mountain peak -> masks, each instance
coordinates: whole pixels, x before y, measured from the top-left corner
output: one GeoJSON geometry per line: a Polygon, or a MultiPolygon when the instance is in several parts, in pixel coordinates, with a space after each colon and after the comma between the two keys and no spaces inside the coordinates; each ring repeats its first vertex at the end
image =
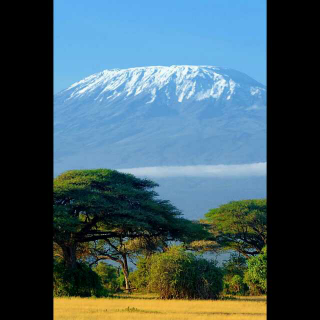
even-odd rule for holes
{"type": "Polygon", "coordinates": [[[240,90],[247,90],[252,96],[256,95],[261,96],[265,94],[265,86],[241,72],[228,68],[213,66],[174,65],[170,66],[156,66],[140,67],[124,69],[114,69],[106,70],[89,76],[80,81],[76,82],[66,89],[57,94],[56,97],[64,96],[65,100],[72,99],[87,98],[89,97],[100,102],[108,100],[112,101],[120,97],[138,96],[143,97],[147,94],[150,99],[144,103],[152,103],[160,95],[166,95],[167,99],[181,103],[184,99],[189,100],[200,101],[206,99],[219,99],[224,96],[227,100],[231,99],[240,86],[245,87],[240,90]]]}
{"type": "Polygon", "coordinates": [[[155,66],[105,70],[85,78],[54,96],[55,167],[58,171],[73,168],[126,168],[144,166],[206,164],[210,165],[221,164],[239,164],[265,161],[266,91],[266,87],[243,73],[227,68],[208,66],[155,66]]]}

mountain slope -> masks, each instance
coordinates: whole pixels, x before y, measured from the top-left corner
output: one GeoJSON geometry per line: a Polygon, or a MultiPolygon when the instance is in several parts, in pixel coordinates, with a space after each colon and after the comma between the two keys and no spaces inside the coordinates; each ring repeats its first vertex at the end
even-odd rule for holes
{"type": "Polygon", "coordinates": [[[207,66],[181,66],[159,67],[161,66],[106,70],[88,77],[74,84],[54,96],[54,141],[55,175],[68,169],[106,167],[115,169],[148,166],[208,164],[238,164],[266,161],[266,87],[241,72],[226,68],[207,66]]]}

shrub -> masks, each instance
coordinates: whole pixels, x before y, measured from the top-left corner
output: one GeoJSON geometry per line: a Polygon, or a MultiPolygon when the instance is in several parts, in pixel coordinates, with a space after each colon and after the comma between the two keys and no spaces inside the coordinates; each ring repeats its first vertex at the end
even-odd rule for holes
{"type": "Polygon", "coordinates": [[[106,291],[101,284],[101,280],[98,274],[91,270],[86,264],[82,263],[78,263],[76,269],[70,269],[66,268],[63,262],[59,262],[55,261],[54,264],[53,274],[54,296],[74,296],[87,297],[94,296],[99,297],[108,295],[106,291]]]}
{"type": "Polygon", "coordinates": [[[124,273],[122,269],[118,269],[118,272],[117,281],[120,292],[123,288],[127,287],[126,286],[124,273]]]}
{"type": "Polygon", "coordinates": [[[244,281],[244,275],[247,269],[246,259],[242,256],[238,254],[232,254],[229,260],[224,263],[223,266],[224,277],[223,278],[223,294],[240,295],[244,295],[248,293],[249,289],[248,285],[244,281]]]}
{"type": "Polygon", "coordinates": [[[238,295],[244,295],[248,289],[247,285],[243,282],[243,276],[238,275],[234,275],[231,279],[229,283],[229,290],[231,294],[238,295]]]}
{"type": "Polygon", "coordinates": [[[152,255],[148,260],[141,260],[135,275],[136,281],[141,287],[145,286],[151,292],[158,293],[162,299],[216,299],[222,290],[222,279],[223,275],[221,269],[217,267],[215,263],[196,256],[193,253],[185,251],[182,247],[174,246],[165,252],[152,255]]]}
{"type": "Polygon", "coordinates": [[[267,294],[267,247],[265,246],[262,251],[262,253],[256,256],[252,257],[248,260],[248,269],[245,274],[244,279],[245,283],[247,283],[250,288],[250,294],[267,294]]]}
{"type": "Polygon", "coordinates": [[[151,262],[150,258],[146,257],[139,257],[137,263],[137,268],[135,271],[131,272],[129,276],[129,280],[133,288],[137,289],[140,291],[148,291],[148,286],[149,270],[151,270],[151,262]]]}
{"type": "Polygon", "coordinates": [[[99,276],[101,280],[103,286],[108,292],[113,293],[119,291],[120,287],[120,284],[118,278],[118,272],[117,268],[106,263],[101,261],[102,262],[99,262],[97,266],[93,268],[93,271],[97,273],[99,276]]]}

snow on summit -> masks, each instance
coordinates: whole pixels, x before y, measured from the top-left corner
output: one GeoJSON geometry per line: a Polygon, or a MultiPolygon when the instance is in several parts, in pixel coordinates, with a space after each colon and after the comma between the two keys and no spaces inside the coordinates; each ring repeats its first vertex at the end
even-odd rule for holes
{"type": "Polygon", "coordinates": [[[164,96],[169,100],[181,103],[185,100],[191,100],[198,101],[211,98],[216,99],[223,98],[230,100],[236,94],[237,90],[247,90],[252,96],[256,95],[261,96],[265,94],[265,87],[261,84],[244,74],[233,69],[211,66],[193,66],[184,65],[180,66],[156,66],[105,70],[90,76],[80,81],[75,83],[68,88],[60,92],[56,96],[64,96],[65,100],[90,97],[97,101],[101,102],[107,100],[111,101],[120,97],[126,98],[147,95],[149,96],[148,103],[155,101],[158,97],[164,96]]]}
{"type": "Polygon", "coordinates": [[[54,96],[54,140],[55,172],[78,168],[130,168],[158,166],[211,165],[266,162],[266,87],[245,74],[232,69],[213,66],[203,66],[156,66],[106,70],[84,78],[54,96]]]}
{"type": "Polygon", "coordinates": [[[224,199],[228,193],[235,199],[240,199],[250,193],[254,197],[259,196],[257,190],[265,190],[265,176],[261,176],[266,160],[266,86],[243,73],[229,68],[210,66],[172,65],[174,66],[155,66],[106,70],[89,76],[73,84],[64,90],[54,95],[54,170],[55,176],[67,170],[100,168],[123,169],[134,174],[144,174],[148,172],[156,175],[155,179],[161,176],[159,195],[165,199],[169,199],[192,217],[203,212],[201,208],[212,208],[216,197],[224,199]]]}

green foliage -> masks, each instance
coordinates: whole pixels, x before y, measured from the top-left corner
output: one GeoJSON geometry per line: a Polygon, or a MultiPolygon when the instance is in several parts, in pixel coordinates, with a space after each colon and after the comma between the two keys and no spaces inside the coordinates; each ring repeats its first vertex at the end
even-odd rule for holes
{"type": "Polygon", "coordinates": [[[237,275],[239,274],[233,275],[229,274],[224,276],[223,281],[223,292],[224,294],[237,295],[245,295],[247,294],[249,289],[247,285],[244,281],[244,276],[242,275],[237,275]]]}
{"type": "Polygon", "coordinates": [[[101,280],[102,284],[107,291],[112,293],[116,292],[120,290],[120,285],[118,277],[118,269],[102,261],[100,261],[97,266],[93,268],[93,271],[97,273],[99,276],[101,280]]]}
{"type": "Polygon", "coordinates": [[[156,193],[150,189],[158,185],[149,180],[136,178],[133,175],[121,173],[114,170],[100,169],[96,170],[72,170],[64,173],[54,179],[54,234],[55,240],[60,241],[70,240],[75,233],[78,242],[91,239],[103,238],[99,232],[102,227],[107,233],[112,234],[112,229],[121,226],[126,226],[128,231],[134,232],[150,226],[146,215],[153,217],[149,210],[152,206],[162,212],[167,209],[171,209],[169,216],[173,210],[175,214],[181,214],[168,204],[170,203],[158,201],[153,199],[156,193]]]}
{"type": "Polygon", "coordinates": [[[236,254],[232,253],[227,261],[223,263],[223,267],[226,273],[234,275],[243,275],[244,273],[247,269],[247,263],[246,259],[242,256],[238,254],[236,254]]]}
{"type": "Polygon", "coordinates": [[[146,179],[140,179],[130,174],[125,174],[114,170],[100,169],[93,170],[72,170],[64,173],[54,179],[54,222],[53,227],[54,241],[61,249],[64,261],[68,268],[75,269],[80,257],[82,261],[109,259],[121,264],[126,282],[126,288],[129,289],[127,259],[137,254],[153,252],[166,245],[167,241],[175,240],[186,241],[190,239],[198,239],[204,231],[202,226],[181,217],[181,212],[168,201],[159,199],[153,189],[158,184],[146,179]],[[91,243],[85,247],[84,243],[91,243]]]}
{"type": "MultiPolygon", "coordinates": [[[[130,174],[121,173],[114,170],[98,169],[96,170],[74,170],[68,171],[55,178],[54,183],[54,240],[63,250],[65,262],[74,267],[75,252],[79,243],[110,239],[122,239],[126,241],[138,238],[148,239],[155,237],[173,240],[183,236],[186,224],[186,220],[180,217],[181,212],[168,201],[156,198],[157,193],[152,190],[157,184],[149,180],[137,178],[130,174]]],[[[124,251],[114,252],[117,256],[124,251]]]]}
{"type": "Polygon", "coordinates": [[[140,291],[148,291],[147,287],[148,287],[149,270],[151,270],[151,260],[150,256],[140,257],[142,256],[140,256],[137,261],[137,269],[131,273],[130,274],[129,279],[133,287],[139,290],[140,291]]]}
{"type": "Polygon", "coordinates": [[[195,242],[205,241],[211,237],[211,235],[208,231],[205,225],[201,223],[198,221],[191,221],[187,219],[181,218],[176,220],[176,229],[178,233],[177,241],[178,240],[182,242],[183,242],[185,247],[189,248],[190,247],[191,249],[195,242]]]}
{"type": "Polygon", "coordinates": [[[211,210],[205,215],[206,219],[205,221],[211,225],[211,230],[217,243],[225,250],[234,250],[247,257],[258,254],[266,244],[267,238],[267,223],[266,225],[267,214],[266,199],[256,199],[252,200],[233,201],[227,204],[222,205],[218,208],[211,210]]]}
{"type": "Polygon", "coordinates": [[[125,279],[125,276],[123,270],[121,269],[119,269],[117,279],[117,283],[120,291],[121,290],[123,290],[121,289],[126,287],[125,279]]]}
{"type": "MultiPolygon", "coordinates": [[[[181,217],[181,212],[168,201],[159,199],[153,189],[157,184],[149,180],[137,178],[130,174],[121,173],[114,170],[99,169],[95,170],[74,170],[63,173],[54,180],[54,217],[53,230],[56,256],[62,257],[63,262],[55,263],[54,286],[55,295],[100,296],[118,289],[125,285],[128,290],[131,282],[134,287],[159,293],[162,298],[215,299],[222,290],[222,271],[215,264],[185,250],[189,249],[201,251],[214,250],[218,247],[236,250],[251,254],[259,252],[261,244],[266,241],[266,229],[265,225],[266,211],[265,200],[250,200],[239,202],[233,202],[211,211],[207,214],[207,224],[187,220],[181,217]],[[113,260],[121,265],[122,271],[115,276],[115,269],[100,262],[93,272],[84,262],[94,263],[98,260],[113,260]],[[147,257],[138,261],[138,269],[130,275],[127,264],[128,258],[134,258],[141,254],[147,257]],[[169,241],[181,241],[184,247],[174,247],[167,249],[169,241]],[[213,235],[206,230],[208,224],[212,227],[213,235]],[[161,250],[165,253],[155,253],[161,250]]],[[[233,274],[229,280],[229,288],[241,291],[242,274],[233,274]]]]}
{"type": "Polygon", "coordinates": [[[231,292],[237,294],[242,295],[244,294],[246,290],[245,289],[245,285],[243,281],[243,277],[242,277],[239,275],[235,275],[231,278],[230,285],[231,292]]]}
{"type": "Polygon", "coordinates": [[[67,268],[63,262],[54,261],[54,271],[53,275],[54,281],[54,296],[77,296],[84,297],[97,296],[95,297],[107,296],[107,291],[102,287],[101,280],[97,273],[93,272],[88,266],[82,263],[79,263],[76,269],[67,268]]]}
{"type": "Polygon", "coordinates": [[[144,287],[150,292],[158,293],[162,299],[216,299],[222,290],[222,271],[218,268],[214,262],[210,262],[205,259],[199,257],[192,253],[185,250],[180,246],[173,246],[163,253],[157,253],[148,258],[140,260],[137,270],[132,277],[136,285],[144,287]]]}
{"type": "Polygon", "coordinates": [[[247,270],[247,266],[246,259],[242,256],[238,254],[232,254],[229,259],[229,260],[223,263],[223,270],[224,274],[223,281],[223,294],[240,295],[247,295],[249,288],[244,281],[244,275],[247,270]]]}
{"type": "Polygon", "coordinates": [[[245,275],[244,280],[248,285],[252,294],[260,293],[261,294],[267,294],[267,246],[265,246],[262,251],[260,255],[252,257],[248,260],[248,269],[245,275]]]}

